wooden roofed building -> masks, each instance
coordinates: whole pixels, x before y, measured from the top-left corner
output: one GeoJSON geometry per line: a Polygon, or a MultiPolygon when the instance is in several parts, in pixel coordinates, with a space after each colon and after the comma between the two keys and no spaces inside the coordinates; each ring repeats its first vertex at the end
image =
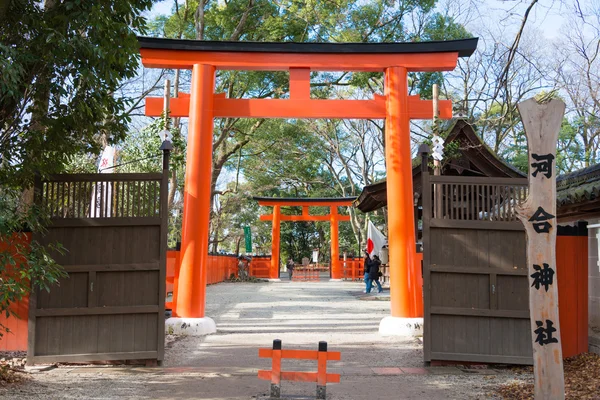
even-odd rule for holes
{"type": "MultiPolygon", "coordinates": [[[[447,152],[440,177],[432,177],[432,167],[423,168],[420,156],[413,164],[414,211],[417,248],[424,252],[423,261],[425,337],[424,352],[426,361],[441,360],[520,363],[531,363],[531,349],[528,344],[506,343],[495,349],[482,341],[490,335],[477,336],[478,326],[497,333],[528,332],[529,326],[527,270],[523,227],[516,217],[515,206],[525,197],[527,189],[526,175],[500,159],[481,139],[466,121],[458,120],[452,127],[445,141],[447,152]],[[427,213],[423,214],[423,197],[430,197],[425,206],[427,213]],[[456,321],[446,326],[439,321],[456,321]],[[435,187],[442,192],[436,196],[435,187]],[[428,186],[423,188],[423,177],[428,186]],[[425,238],[421,229],[425,225],[425,238]],[[500,324],[512,319],[508,325],[500,324]]],[[[589,350],[600,350],[600,313],[600,269],[598,265],[600,222],[600,165],[557,177],[558,216],[560,224],[572,226],[559,226],[556,246],[560,313],[563,355],[567,357],[588,351],[588,321],[590,327],[589,350]],[[582,220],[588,221],[590,230],[586,230],[582,220]]],[[[377,210],[387,205],[386,181],[382,181],[365,187],[353,204],[364,212],[377,210]]]]}
{"type": "MultiPolygon", "coordinates": [[[[451,149],[442,163],[441,175],[452,176],[517,178],[525,178],[526,175],[514,167],[501,160],[481,139],[470,124],[464,120],[459,119],[453,124],[445,141],[445,148],[451,149]]],[[[364,187],[362,192],[354,202],[354,206],[364,212],[375,211],[387,205],[386,181],[385,180],[364,187]]],[[[415,225],[417,241],[419,243],[421,236],[419,225],[422,215],[422,199],[421,158],[414,159],[412,172],[413,180],[413,189],[415,197],[415,225]]],[[[434,172],[430,169],[430,174],[434,172]]]]}

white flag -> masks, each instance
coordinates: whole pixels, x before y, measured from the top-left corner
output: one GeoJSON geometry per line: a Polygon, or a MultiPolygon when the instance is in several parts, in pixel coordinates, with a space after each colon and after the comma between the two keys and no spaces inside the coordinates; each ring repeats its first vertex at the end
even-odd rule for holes
{"type": "Polygon", "coordinates": [[[385,237],[374,225],[371,221],[368,222],[367,243],[367,251],[371,257],[374,255],[378,255],[379,257],[382,248],[387,242],[385,237]]]}
{"type": "MultiPolygon", "coordinates": [[[[110,217],[112,209],[111,207],[112,203],[112,185],[108,182],[101,182],[100,184],[96,183],[92,192],[92,201],[90,209],[90,217],[110,217]],[[101,201],[101,196],[104,199],[101,201]]],[[[98,173],[112,173],[114,169],[114,163],[115,149],[111,146],[106,146],[103,152],[98,169],[98,173]]]]}

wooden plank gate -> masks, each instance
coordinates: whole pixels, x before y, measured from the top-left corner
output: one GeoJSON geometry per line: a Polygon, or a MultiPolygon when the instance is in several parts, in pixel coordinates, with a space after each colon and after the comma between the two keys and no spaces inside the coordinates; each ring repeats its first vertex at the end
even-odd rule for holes
{"type": "Polygon", "coordinates": [[[532,353],[528,298],[528,271],[526,263],[526,239],[522,224],[517,218],[515,206],[526,197],[527,179],[442,176],[430,176],[425,162],[423,181],[424,317],[424,354],[426,362],[437,360],[517,364],[532,364],[532,353]]]}
{"type": "Polygon", "coordinates": [[[42,290],[31,294],[29,312],[28,363],[53,362],[84,362],[106,360],[162,360],[164,351],[164,313],[166,270],[167,218],[168,152],[164,152],[163,173],[125,174],[92,174],[54,175],[36,183],[36,200],[51,216],[51,224],[46,235],[35,237],[41,244],[60,243],[68,250],[63,254],[53,253],[55,259],[69,274],[47,292],[42,290]]]}

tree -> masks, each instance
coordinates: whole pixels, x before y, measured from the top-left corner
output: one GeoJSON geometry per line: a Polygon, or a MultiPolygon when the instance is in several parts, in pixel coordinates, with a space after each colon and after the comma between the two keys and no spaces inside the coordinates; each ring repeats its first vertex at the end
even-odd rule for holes
{"type": "Polygon", "coordinates": [[[135,76],[138,64],[136,32],[143,32],[145,21],[141,14],[151,6],[152,0],[103,0],[93,1],[67,0],[23,0],[4,2],[0,8],[0,146],[0,242],[10,245],[0,251],[0,311],[5,312],[9,303],[21,299],[32,288],[47,288],[64,274],[48,254],[51,249],[59,250],[58,244],[45,248],[33,241],[29,247],[15,239],[21,236],[18,232],[23,229],[29,229],[36,233],[43,233],[44,216],[35,206],[23,207],[23,203],[31,204],[33,192],[31,188],[36,172],[46,174],[64,171],[68,159],[89,152],[99,152],[102,140],[113,142],[122,139],[127,131],[130,118],[126,111],[129,99],[114,95],[123,80],[135,76]]]}
{"type": "Polygon", "coordinates": [[[151,0],[104,0],[91,2],[47,0],[43,2],[26,0],[9,2],[4,11],[0,33],[0,67],[3,72],[0,78],[0,134],[1,181],[3,185],[19,186],[32,184],[35,171],[45,173],[58,172],[63,168],[65,160],[69,155],[99,149],[99,136],[104,135],[111,141],[122,139],[126,133],[130,118],[125,112],[129,100],[114,95],[122,80],[135,76],[138,64],[136,31],[143,32],[145,19],[140,14],[151,7],[151,0]],[[113,45],[116,38],[119,46],[113,45]]]}
{"type": "Polygon", "coordinates": [[[563,37],[555,44],[553,69],[557,86],[564,97],[567,105],[567,115],[575,132],[573,140],[581,146],[582,154],[574,153],[581,156],[575,159],[572,167],[578,168],[590,166],[600,159],[599,149],[600,143],[600,21],[600,6],[584,8],[576,2],[577,8],[575,13],[569,17],[569,21],[563,32],[563,37]]]}

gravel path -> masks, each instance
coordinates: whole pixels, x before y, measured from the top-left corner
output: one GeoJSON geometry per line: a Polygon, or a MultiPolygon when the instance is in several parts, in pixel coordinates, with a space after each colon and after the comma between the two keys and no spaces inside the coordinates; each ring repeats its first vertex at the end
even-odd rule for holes
{"type": "MultiPolygon", "coordinates": [[[[270,383],[256,379],[256,369],[270,369],[270,360],[257,358],[258,347],[271,347],[273,339],[282,339],[283,348],[316,349],[319,341],[327,341],[330,350],[342,352],[342,361],[328,363],[328,371],[342,374],[341,385],[328,385],[328,399],[469,399],[490,398],[486,394],[493,385],[514,378],[507,371],[484,370],[467,373],[455,367],[424,368],[421,342],[414,338],[380,337],[377,332],[380,320],[389,314],[389,301],[361,301],[363,287],[360,283],[338,282],[301,283],[284,281],[280,283],[225,283],[209,286],[207,294],[207,315],[215,320],[219,333],[205,337],[168,337],[165,361],[163,368],[150,368],[119,366],[62,366],[47,372],[32,374],[26,383],[8,388],[0,388],[0,398],[15,399],[111,399],[115,398],[128,399],[150,398],[165,399],[263,399],[270,383]]],[[[282,394],[297,399],[314,397],[315,384],[283,382],[282,394]]],[[[284,360],[281,369],[307,371],[316,369],[314,361],[284,360]]]]}

